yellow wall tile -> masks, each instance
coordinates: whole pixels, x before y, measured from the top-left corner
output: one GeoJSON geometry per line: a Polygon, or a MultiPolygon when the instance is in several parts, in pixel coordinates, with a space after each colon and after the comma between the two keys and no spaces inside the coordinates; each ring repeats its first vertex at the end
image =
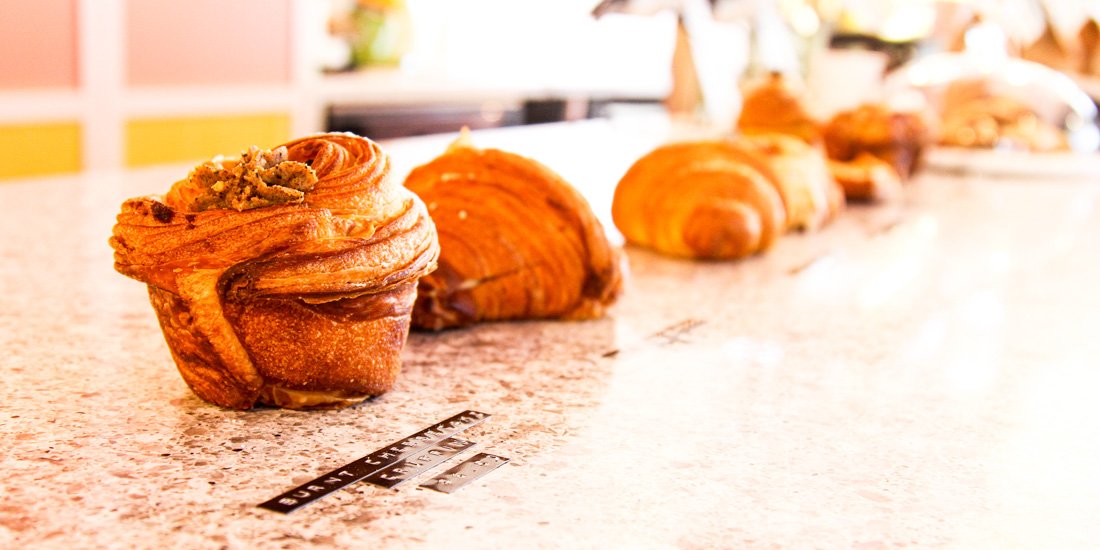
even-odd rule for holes
{"type": "Polygon", "coordinates": [[[0,125],[0,178],[12,178],[52,174],[78,172],[81,168],[81,135],[79,123],[65,123],[0,125]]]}
{"type": "Polygon", "coordinates": [[[217,155],[237,156],[251,144],[268,148],[290,140],[290,116],[283,113],[268,114],[236,116],[165,118],[131,120],[126,125],[125,157],[127,166],[142,166],[156,164],[206,160],[217,155]]]}

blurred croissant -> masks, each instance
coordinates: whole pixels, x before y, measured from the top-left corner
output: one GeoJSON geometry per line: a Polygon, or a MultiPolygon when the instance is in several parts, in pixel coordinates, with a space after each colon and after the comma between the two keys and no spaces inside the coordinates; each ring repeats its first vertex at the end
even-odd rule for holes
{"type": "Polygon", "coordinates": [[[830,220],[843,205],[843,198],[824,166],[824,159],[816,150],[793,137],[770,134],[728,140],[696,141],[661,146],[634,163],[617,185],[612,208],[613,220],[628,241],[669,255],[705,259],[726,259],[743,257],[765,251],[789,228],[813,229],[830,220]]]}
{"type": "Polygon", "coordinates": [[[115,249],[115,267],[120,273],[146,283],[171,353],[184,380],[200,398],[225,407],[246,409],[258,402],[290,408],[342,407],[389,390],[400,370],[400,354],[406,339],[417,280],[434,268],[438,252],[435,230],[421,201],[388,177],[389,160],[374,142],[349,134],[325,134],[296,140],[268,152],[252,148],[238,161],[210,161],[196,168],[187,179],[177,183],[165,197],[151,196],[130,199],[123,204],[109,244],[115,249]]]}
{"type": "Polygon", "coordinates": [[[778,133],[758,133],[739,137],[736,141],[758,155],[771,169],[771,180],[779,192],[786,211],[789,229],[808,230],[818,229],[833,219],[845,206],[845,196],[843,188],[834,180],[824,155],[819,149],[794,136],[778,133]]]}
{"type": "Polygon", "coordinates": [[[621,286],[620,259],[584,198],[559,176],[534,160],[500,150],[473,148],[465,135],[438,158],[411,171],[404,184],[423,199],[438,229],[441,251],[438,270],[421,280],[413,317],[414,327],[437,330],[467,325],[481,321],[540,318],[590,319],[600,317],[617,296],[621,286]]]}

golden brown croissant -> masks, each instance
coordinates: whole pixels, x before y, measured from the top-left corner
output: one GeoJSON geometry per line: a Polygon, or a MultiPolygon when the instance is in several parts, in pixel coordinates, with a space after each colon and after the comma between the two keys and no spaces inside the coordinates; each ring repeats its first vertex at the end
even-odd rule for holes
{"type": "Polygon", "coordinates": [[[779,192],[785,207],[789,229],[812,230],[819,228],[836,216],[843,208],[845,201],[844,192],[831,175],[823,153],[817,148],[791,135],[772,133],[759,133],[740,137],[737,141],[758,154],[770,167],[774,176],[773,182],[779,192]]]}
{"type": "Polygon", "coordinates": [[[418,279],[433,269],[439,251],[435,230],[422,202],[389,177],[389,160],[374,142],[349,134],[323,134],[292,141],[269,152],[253,148],[238,161],[212,161],[199,166],[164,197],[139,197],[124,202],[111,238],[117,271],[148,284],[151,303],[157,312],[163,332],[182,377],[199,397],[222,406],[246,410],[257,402],[292,408],[342,407],[387,391],[396,380],[418,279]]]}
{"type": "Polygon", "coordinates": [[[404,184],[425,201],[438,229],[441,251],[438,270],[421,280],[413,317],[413,326],[434,330],[471,324],[480,321],[537,318],[588,319],[602,316],[606,307],[616,298],[622,284],[618,251],[610,246],[603,229],[583,197],[554,172],[534,160],[495,149],[475,149],[463,138],[451,146],[445,154],[411,171],[404,184]]]}
{"type": "Polygon", "coordinates": [[[612,211],[614,223],[628,241],[670,255],[693,258],[724,259],[742,257],[766,250],[787,227],[787,215],[777,183],[778,177],[759,152],[727,140],[676,143],[659,147],[636,161],[622,178],[615,189],[612,211]]]}

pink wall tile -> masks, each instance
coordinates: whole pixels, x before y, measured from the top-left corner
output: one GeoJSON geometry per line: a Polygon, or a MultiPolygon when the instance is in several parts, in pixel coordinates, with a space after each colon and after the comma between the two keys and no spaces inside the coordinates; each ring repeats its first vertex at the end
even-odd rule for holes
{"type": "Polygon", "coordinates": [[[126,4],[126,74],[129,85],[246,84],[264,84],[288,82],[290,73],[290,0],[129,0],[126,4]]]}
{"type": "Polygon", "coordinates": [[[76,38],[76,0],[0,0],[0,89],[8,88],[61,87],[75,88],[77,83],[76,38]]]}

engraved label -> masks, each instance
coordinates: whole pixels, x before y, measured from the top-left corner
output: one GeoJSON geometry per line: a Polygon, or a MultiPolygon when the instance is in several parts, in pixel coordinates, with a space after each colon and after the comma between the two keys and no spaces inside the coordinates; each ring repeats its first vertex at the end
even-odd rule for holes
{"type": "Polygon", "coordinates": [[[479,423],[492,416],[486,413],[468,410],[453,416],[372,453],[258,505],[259,507],[281,513],[288,513],[330,494],[398,462],[402,459],[435,446],[455,434],[479,423]]]}
{"type": "Polygon", "coordinates": [[[480,453],[453,467],[432,479],[420,485],[421,487],[445,493],[452,493],[492,471],[509,462],[509,458],[487,453],[480,453]]]}
{"type": "Polygon", "coordinates": [[[604,359],[614,358],[627,353],[632,353],[653,345],[661,347],[692,343],[692,339],[687,337],[706,322],[704,320],[691,318],[687,318],[665,327],[645,337],[626,346],[612,349],[602,353],[600,357],[604,359]]]}
{"type": "Polygon", "coordinates": [[[447,438],[436,447],[414,458],[403,460],[376,473],[366,477],[364,481],[386,488],[395,488],[407,481],[433,468],[474,445],[472,442],[454,438],[447,438]]]}
{"type": "Polygon", "coordinates": [[[690,342],[685,337],[705,322],[702,320],[689,318],[667,327],[649,336],[647,339],[655,341],[660,346],[664,346],[690,342]]]}

